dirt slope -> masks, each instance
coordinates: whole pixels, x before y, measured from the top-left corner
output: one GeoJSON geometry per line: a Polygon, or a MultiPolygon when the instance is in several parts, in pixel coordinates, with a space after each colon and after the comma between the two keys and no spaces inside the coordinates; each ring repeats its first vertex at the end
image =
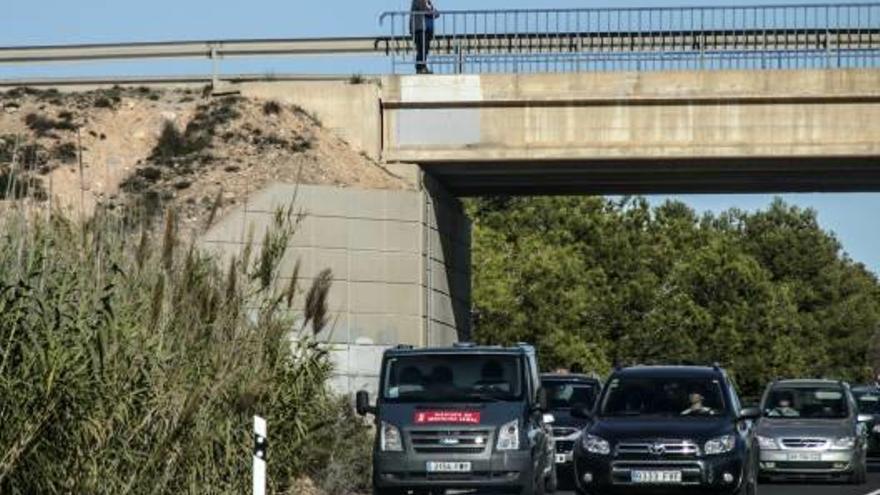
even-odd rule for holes
{"type": "Polygon", "coordinates": [[[207,218],[219,197],[217,217],[272,181],[380,189],[407,189],[409,185],[351,147],[301,108],[232,96],[210,97],[191,90],[158,91],[146,88],[115,88],[82,93],[65,93],[19,89],[0,94],[0,196],[8,199],[27,198],[76,213],[91,213],[97,205],[116,207],[138,204],[153,212],[172,203],[180,211],[183,224],[195,228],[207,218]]]}

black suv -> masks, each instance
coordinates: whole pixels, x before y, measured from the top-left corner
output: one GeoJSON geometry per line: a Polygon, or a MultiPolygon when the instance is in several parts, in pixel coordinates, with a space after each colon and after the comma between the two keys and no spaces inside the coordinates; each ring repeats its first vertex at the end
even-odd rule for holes
{"type": "Polygon", "coordinates": [[[601,381],[594,376],[570,373],[548,373],[541,376],[542,386],[546,393],[549,412],[554,418],[553,429],[553,435],[555,443],[555,459],[560,481],[565,481],[567,485],[573,484],[573,458],[574,446],[582,430],[589,423],[586,419],[573,416],[570,412],[574,409],[585,410],[592,410],[602,387],[601,381]]]}
{"type": "Polygon", "coordinates": [[[760,415],[759,409],[742,409],[736,390],[725,371],[718,367],[667,366],[642,366],[616,370],[609,378],[594,410],[574,410],[576,414],[590,420],[575,448],[575,472],[578,493],[594,495],[645,493],[743,494],[754,495],[757,491],[757,452],[753,423],[760,415]]]}
{"type": "Polygon", "coordinates": [[[556,477],[549,415],[545,417],[546,397],[540,385],[535,349],[524,344],[508,348],[460,344],[450,348],[414,349],[410,347],[399,347],[385,352],[380,375],[379,394],[375,407],[371,406],[366,391],[357,393],[357,407],[359,414],[375,414],[377,432],[373,455],[374,463],[373,482],[375,494],[440,493],[447,489],[491,489],[526,495],[540,494],[555,491],[556,477]]]}

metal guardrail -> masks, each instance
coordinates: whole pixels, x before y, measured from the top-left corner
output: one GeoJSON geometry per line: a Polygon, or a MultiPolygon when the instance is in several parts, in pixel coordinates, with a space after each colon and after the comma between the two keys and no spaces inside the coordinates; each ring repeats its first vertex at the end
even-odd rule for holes
{"type": "MultiPolygon", "coordinates": [[[[601,71],[614,70],[775,69],[869,67],[880,67],[880,2],[856,3],[729,7],[495,10],[472,10],[439,12],[429,50],[429,64],[437,73],[601,71]]],[[[385,29],[395,72],[412,71],[415,46],[411,25],[415,17],[426,13],[386,12],[379,19],[385,29]]]]}
{"type": "MultiPolygon", "coordinates": [[[[431,42],[429,64],[440,73],[607,71],[835,68],[880,67],[880,2],[733,7],[494,10],[441,11],[431,42]]],[[[413,71],[416,41],[410,30],[412,12],[384,12],[379,19],[386,35],[377,37],[199,41],[15,47],[0,48],[0,65],[86,61],[179,58],[205,58],[213,60],[213,81],[219,80],[219,63],[223,58],[321,55],[388,56],[394,73],[413,71]]]]}
{"type": "Polygon", "coordinates": [[[219,59],[227,57],[260,56],[280,56],[385,54],[392,42],[381,38],[367,37],[355,38],[289,39],[203,41],[76,45],[16,47],[0,47],[0,64],[15,64],[94,60],[180,58],[208,58],[219,59]]]}

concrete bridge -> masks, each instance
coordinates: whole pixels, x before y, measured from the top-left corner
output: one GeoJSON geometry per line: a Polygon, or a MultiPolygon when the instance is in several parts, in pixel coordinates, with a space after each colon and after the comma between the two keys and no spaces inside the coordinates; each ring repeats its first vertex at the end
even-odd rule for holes
{"type": "Polygon", "coordinates": [[[841,70],[644,72],[495,75],[387,76],[373,84],[353,85],[343,82],[246,83],[239,87],[247,95],[285,99],[312,109],[362,150],[391,164],[415,164],[455,195],[588,193],[601,194],[880,191],[880,69],[849,69],[841,70]]]}
{"type": "MultiPolygon", "coordinates": [[[[363,371],[374,369],[383,346],[404,342],[417,345],[447,343],[470,332],[470,226],[457,197],[482,194],[593,194],[833,191],[880,191],[880,69],[745,71],[565,74],[389,76],[359,85],[344,81],[301,81],[248,83],[232,86],[248,96],[277,99],[307,107],[354,145],[423,187],[396,214],[412,220],[414,228],[400,240],[419,261],[406,289],[400,289],[399,280],[371,279],[373,292],[385,284],[397,290],[368,310],[384,309],[385,319],[372,329],[370,320],[353,314],[347,335],[341,355],[353,372],[347,379],[350,388],[369,386],[376,377],[363,371]],[[415,294],[417,303],[404,315],[399,313],[399,294],[415,294]]],[[[371,204],[362,193],[341,193],[365,208],[371,204]]],[[[361,286],[358,280],[348,280],[339,287],[361,286]]]]}

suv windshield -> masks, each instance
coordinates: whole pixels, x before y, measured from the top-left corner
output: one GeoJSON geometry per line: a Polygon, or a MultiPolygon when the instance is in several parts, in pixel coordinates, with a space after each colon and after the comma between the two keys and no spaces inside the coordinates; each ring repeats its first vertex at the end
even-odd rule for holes
{"type": "Polygon", "coordinates": [[[549,408],[555,410],[569,409],[575,406],[584,406],[590,408],[594,405],[597,393],[596,387],[592,384],[561,381],[546,380],[541,383],[547,394],[549,408]]]}
{"type": "Polygon", "coordinates": [[[505,401],[520,400],[523,396],[523,372],[522,361],[518,356],[477,354],[471,355],[453,355],[419,355],[391,358],[387,360],[383,388],[383,398],[388,402],[418,402],[505,401]]]}
{"type": "Polygon", "coordinates": [[[873,391],[871,392],[855,392],[854,394],[856,398],[860,414],[880,415],[880,391],[873,391]]]}
{"type": "Polygon", "coordinates": [[[600,415],[613,417],[618,416],[656,416],[689,418],[723,416],[727,409],[719,380],[708,378],[683,378],[673,377],[641,378],[614,378],[609,384],[602,403],[600,415]]]}
{"type": "Polygon", "coordinates": [[[777,418],[839,419],[848,417],[849,412],[845,390],[837,386],[789,387],[783,385],[772,388],[765,400],[763,408],[765,416],[777,418]]]}

